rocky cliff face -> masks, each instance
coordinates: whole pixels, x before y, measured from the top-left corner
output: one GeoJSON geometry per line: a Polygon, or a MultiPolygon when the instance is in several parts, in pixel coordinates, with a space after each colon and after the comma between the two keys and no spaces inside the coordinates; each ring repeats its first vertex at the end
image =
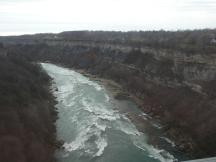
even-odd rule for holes
{"type": "Polygon", "coordinates": [[[134,47],[126,45],[122,45],[96,42],[98,43],[91,42],[79,41],[57,41],[51,40],[53,41],[46,41],[44,42],[50,46],[61,46],[67,48],[75,49],[82,46],[83,48],[92,49],[99,49],[101,54],[106,53],[105,57],[120,63],[126,64],[130,66],[136,67],[140,69],[147,74],[149,74],[149,77],[153,77],[153,73],[157,73],[155,80],[159,81],[163,81],[163,78],[168,77],[169,74],[165,75],[161,73],[161,69],[159,64],[164,64],[160,66],[166,67],[167,73],[169,70],[170,76],[170,82],[172,79],[173,84],[177,83],[181,84],[184,83],[188,86],[197,81],[208,81],[215,80],[216,76],[216,55],[212,54],[213,55],[206,55],[201,53],[189,54],[175,50],[161,49],[157,49],[146,47],[134,47]],[[128,61],[124,62],[126,58],[128,61]],[[156,77],[160,75],[162,77],[156,77]]]}

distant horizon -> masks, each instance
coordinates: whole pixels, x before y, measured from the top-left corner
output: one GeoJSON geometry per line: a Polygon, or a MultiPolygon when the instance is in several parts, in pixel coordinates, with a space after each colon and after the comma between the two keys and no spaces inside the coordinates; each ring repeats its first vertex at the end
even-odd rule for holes
{"type": "Polygon", "coordinates": [[[0,29],[0,35],[18,35],[40,33],[45,33],[49,32],[56,33],[63,31],[92,30],[95,31],[101,30],[106,31],[139,31],[160,30],[162,29],[168,31],[186,30],[216,28],[216,0],[92,0],[90,1],[82,0],[6,0],[0,0],[0,18],[1,22],[0,29]]]}
{"type": "Polygon", "coordinates": [[[0,31],[0,36],[19,36],[28,35],[45,34],[58,34],[64,32],[78,32],[82,31],[97,32],[126,32],[124,33],[129,32],[149,32],[158,31],[175,32],[188,31],[205,30],[216,30],[216,26],[215,28],[202,28],[186,29],[166,30],[167,29],[149,30],[90,30],[86,29],[76,30],[67,30],[52,32],[53,31],[41,32],[31,32],[27,33],[23,32],[19,32],[1,33],[0,31]]]}

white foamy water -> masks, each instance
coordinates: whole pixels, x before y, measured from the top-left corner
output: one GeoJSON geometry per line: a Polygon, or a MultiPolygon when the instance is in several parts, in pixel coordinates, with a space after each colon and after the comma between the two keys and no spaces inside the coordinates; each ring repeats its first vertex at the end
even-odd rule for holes
{"type": "Polygon", "coordinates": [[[43,63],[42,66],[53,79],[53,89],[58,89],[58,91],[52,90],[58,102],[57,106],[59,114],[59,118],[57,121],[57,132],[58,138],[64,140],[65,142],[63,146],[64,150],[57,152],[57,157],[59,162],[93,162],[172,162],[175,158],[164,150],[159,150],[146,143],[146,136],[137,130],[134,124],[124,115],[114,109],[115,106],[104,87],[82,75],[74,71],[51,64],[43,63]]]}

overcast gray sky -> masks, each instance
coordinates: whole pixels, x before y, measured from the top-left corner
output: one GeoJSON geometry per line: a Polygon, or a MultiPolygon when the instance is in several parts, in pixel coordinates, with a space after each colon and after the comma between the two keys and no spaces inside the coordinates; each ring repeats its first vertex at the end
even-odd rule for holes
{"type": "Polygon", "coordinates": [[[216,0],[0,0],[0,35],[9,35],[29,33],[48,32],[58,32],[70,30],[121,30],[125,31],[132,30],[158,30],[163,29],[168,30],[189,29],[212,28],[216,28],[216,0]]]}

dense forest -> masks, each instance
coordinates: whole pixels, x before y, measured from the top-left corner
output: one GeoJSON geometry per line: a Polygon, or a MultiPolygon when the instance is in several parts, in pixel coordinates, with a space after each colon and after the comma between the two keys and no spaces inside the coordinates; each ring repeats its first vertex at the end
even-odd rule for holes
{"type": "Polygon", "coordinates": [[[202,30],[195,30],[173,31],[166,31],[162,30],[158,31],[132,31],[128,32],[104,31],[74,31],[64,32],[57,34],[44,34],[28,35],[9,37],[0,37],[0,41],[18,43],[36,43],[48,40],[65,41],[78,41],[102,43],[109,43],[116,44],[127,45],[135,47],[140,47],[163,48],[185,52],[188,54],[200,53],[205,54],[213,54],[216,50],[216,29],[206,29],[202,30]]]}
{"type": "MultiPolygon", "coordinates": [[[[168,32],[169,31],[133,32],[94,32],[90,31],[70,32],[65,32],[58,34],[48,34],[26,35],[18,37],[1,37],[0,41],[3,42],[5,47],[12,58],[6,58],[13,68],[14,64],[21,66],[29,66],[33,68],[26,68],[33,71],[29,76],[32,80],[22,81],[25,82],[30,81],[25,86],[33,84],[35,86],[26,87],[28,94],[22,94],[19,90],[20,96],[27,95],[31,96],[35,89],[40,89],[34,81],[42,78],[40,85],[46,85],[48,81],[42,82],[44,78],[41,72],[32,70],[37,66],[26,62],[20,63],[15,59],[22,58],[32,62],[51,62],[72,68],[79,69],[83,69],[87,72],[100,77],[111,79],[122,85],[126,92],[139,98],[139,104],[140,108],[163,123],[164,127],[164,133],[176,142],[178,148],[197,157],[210,156],[215,156],[216,144],[216,117],[216,81],[216,30],[207,30],[184,31],[168,32]],[[41,78],[34,78],[40,74],[41,78]]],[[[38,91],[36,99],[44,95],[48,95],[42,91],[38,91]]],[[[2,73],[8,70],[12,73],[14,71],[6,68],[2,73]]],[[[2,62],[2,66],[9,63],[2,62]]],[[[5,103],[12,103],[6,99],[5,103]]],[[[9,81],[13,82],[13,77],[9,81]]],[[[32,101],[30,96],[29,101],[32,101]]]]}
{"type": "Polygon", "coordinates": [[[10,54],[1,43],[0,48],[0,153],[0,162],[52,162],[55,160],[53,154],[56,148],[58,142],[56,140],[56,131],[54,123],[56,119],[57,115],[54,107],[55,103],[54,99],[49,89],[50,87],[50,79],[47,74],[43,71],[38,64],[32,63],[21,56],[10,54]]]}
{"type": "Polygon", "coordinates": [[[66,40],[85,40],[94,41],[98,42],[103,41],[107,42],[116,43],[126,44],[138,47],[147,46],[155,48],[165,48],[179,50],[190,53],[194,52],[213,53],[216,49],[215,45],[214,45],[216,37],[216,30],[211,30],[205,29],[207,30],[196,30],[192,31],[188,30],[182,31],[178,31],[174,32],[161,30],[162,31],[150,31],[128,32],[87,32],[89,31],[83,32],[84,31],[78,32],[64,32],[59,34],[58,37],[63,39],[66,40]]]}

